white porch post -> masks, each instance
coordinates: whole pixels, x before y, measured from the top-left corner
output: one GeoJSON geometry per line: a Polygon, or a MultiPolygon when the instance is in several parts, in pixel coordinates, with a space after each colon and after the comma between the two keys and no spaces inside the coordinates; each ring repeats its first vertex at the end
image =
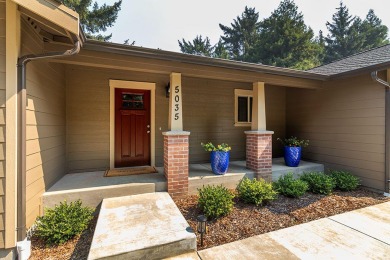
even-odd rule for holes
{"type": "Polygon", "coordinates": [[[251,130],[253,131],[266,130],[266,120],[265,101],[265,97],[264,82],[257,82],[253,83],[253,100],[252,115],[252,119],[251,130]]]}
{"type": "Polygon", "coordinates": [[[182,105],[182,93],[181,78],[181,74],[179,73],[171,73],[170,78],[170,86],[169,109],[169,118],[168,127],[170,131],[183,131],[182,105]]]}
{"type": "Polygon", "coordinates": [[[182,98],[181,73],[171,73],[170,78],[169,116],[168,127],[169,131],[163,133],[164,137],[164,171],[167,182],[167,189],[169,194],[173,197],[178,197],[188,193],[189,144],[189,138],[190,132],[183,131],[183,121],[182,98]]]}
{"type": "Polygon", "coordinates": [[[265,97],[265,93],[264,82],[255,82],[253,85],[253,94],[252,117],[251,131],[246,131],[246,167],[254,170],[256,178],[262,178],[268,181],[272,181],[272,137],[273,131],[266,131],[266,120],[265,97]]]}

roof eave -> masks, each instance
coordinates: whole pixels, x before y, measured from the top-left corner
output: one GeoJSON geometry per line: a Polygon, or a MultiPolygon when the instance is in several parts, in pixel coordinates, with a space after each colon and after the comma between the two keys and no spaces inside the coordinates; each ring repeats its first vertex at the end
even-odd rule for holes
{"type": "Polygon", "coordinates": [[[128,46],[121,44],[103,42],[92,40],[87,40],[84,45],[84,49],[89,50],[132,56],[155,59],[183,62],[193,64],[217,67],[233,69],[278,75],[325,81],[330,77],[327,75],[318,74],[309,72],[290,69],[271,66],[236,61],[214,58],[199,56],[154,49],[132,46],[128,46]]]}

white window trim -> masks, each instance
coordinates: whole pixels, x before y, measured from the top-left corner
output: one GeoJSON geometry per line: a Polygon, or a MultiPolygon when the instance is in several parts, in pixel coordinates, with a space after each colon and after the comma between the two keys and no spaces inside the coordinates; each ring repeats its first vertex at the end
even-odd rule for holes
{"type": "MultiPolygon", "coordinates": [[[[252,90],[236,89],[234,91],[234,105],[235,103],[234,110],[234,117],[235,121],[234,126],[241,127],[246,127],[251,126],[252,123],[250,122],[238,122],[238,97],[252,97],[253,99],[253,92],[252,90]]],[[[250,111],[248,111],[248,116],[250,115],[250,111]]]]}

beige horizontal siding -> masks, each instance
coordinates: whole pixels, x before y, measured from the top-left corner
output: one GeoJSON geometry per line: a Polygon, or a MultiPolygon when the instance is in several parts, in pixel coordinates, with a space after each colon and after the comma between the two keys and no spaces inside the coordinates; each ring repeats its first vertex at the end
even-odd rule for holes
{"type": "Polygon", "coordinates": [[[77,172],[103,170],[109,168],[109,159],[110,155],[109,146],[110,129],[109,84],[110,79],[126,80],[156,83],[156,160],[157,164],[162,164],[162,154],[157,152],[157,150],[161,150],[163,143],[162,132],[167,130],[168,112],[168,100],[165,96],[165,87],[169,80],[169,75],[164,75],[123,71],[115,70],[95,69],[86,67],[72,66],[67,66],[67,88],[66,92],[67,126],[67,143],[68,165],[69,172],[77,172]]]}
{"type": "MultiPolygon", "coordinates": [[[[67,119],[67,148],[68,168],[70,172],[79,172],[109,169],[109,137],[110,133],[109,122],[109,79],[116,79],[156,83],[156,165],[161,166],[163,162],[163,145],[162,132],[167,131],[168,115],[168,103],[169,99],[165,97],[165,87],[169,80],[169,75],[165,75],[92,68],[75,66],[67,66],[67,95],[66,99],[67,119]]],[[[232,154],[232,160],[245,159],[245,131],[251,127],[234,127],[234,89],[252,89],[252,84],[217,80],[183,77],[182,81],[183,89],[183,121],[184,129],[191,132],[190,139],[190,163],[208,161],[208,153],[204,152],[199,143],[210,141],[217,143],[227,142],[233,147],[232,154]]],[[[267,129],[275,131],[274,139],[285,136],[285,110],[286,88],[276,86],[266,86],[267,129]]],[[[276,148],[273,156],[281,156],[281,150],[276,148]]],[[[275,147],[281,147],[278,143],[274,142],[275,147]]]]}
{"type": "Polygon", "coordinates": [[[4,248],[5,245],[4,240],[5,240],[4,235],[5,218],[4,205],[5,198],[4,194],[5,188],[4,183],[5,185],[5,100],[6,78],[6,44],[5,40],[6,30],[6,16],[5,12],[6,8],[6,4],[5,1],[0,0],[0,129],[1,127],[0,136],[0,191],[1,189],[0,198],[0,248],[4,248]]]}
{"type": "MultiPolygon", "coordinates": [[[[26,129],[26,149],[27,155],[26,160],[27,178],[26,183],[27,187],[26,194],[27,199],[26,212],[26,216],[27,226],[30,227],[34,222],[36,217],[42,212],[41,197],[43,193],[67,172],[66,165],[66,144],[65,85],[66,81],[64,65],[49,63],[42,60],[30,62],[27,67],[27,90],[26,129]]],[[[42,53],[43,49],[43,42],[31,28],[26,23],[22,22],[22,54],[42,53]]]]}
{"type": "Polygon", "coordinates": [[[304,158],[324,163],[327,168],[348,170],[360,177],[364,185],[383,191],[384,187],[385,147],[385,88],[371,80],[369,73],[357,77],[334,80],[325,83],[323,89],[313,91],[309,90],[287,89],[287,134],[296,135],[310,140],[310,146],[304,149],[304,158]]]}

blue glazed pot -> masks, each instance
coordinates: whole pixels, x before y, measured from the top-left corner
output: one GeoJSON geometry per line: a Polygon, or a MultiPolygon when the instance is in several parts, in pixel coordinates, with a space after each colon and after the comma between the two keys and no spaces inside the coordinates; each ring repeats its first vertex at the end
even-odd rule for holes
{"type": "Polygon", "coordinates": [[[299,165],[301,157],[301,147],[295,147],[285,146],[284,149],[284,156],[285,164],[290,167],[296,167],[299,165]]]}
{"type": "Polygon", "coordinates": [[[223,175],[227,172],[229,164],[230,152],[217,151],[213,151],[210,153],[210,157],[212,172],[217,175],[223,175]]]}

